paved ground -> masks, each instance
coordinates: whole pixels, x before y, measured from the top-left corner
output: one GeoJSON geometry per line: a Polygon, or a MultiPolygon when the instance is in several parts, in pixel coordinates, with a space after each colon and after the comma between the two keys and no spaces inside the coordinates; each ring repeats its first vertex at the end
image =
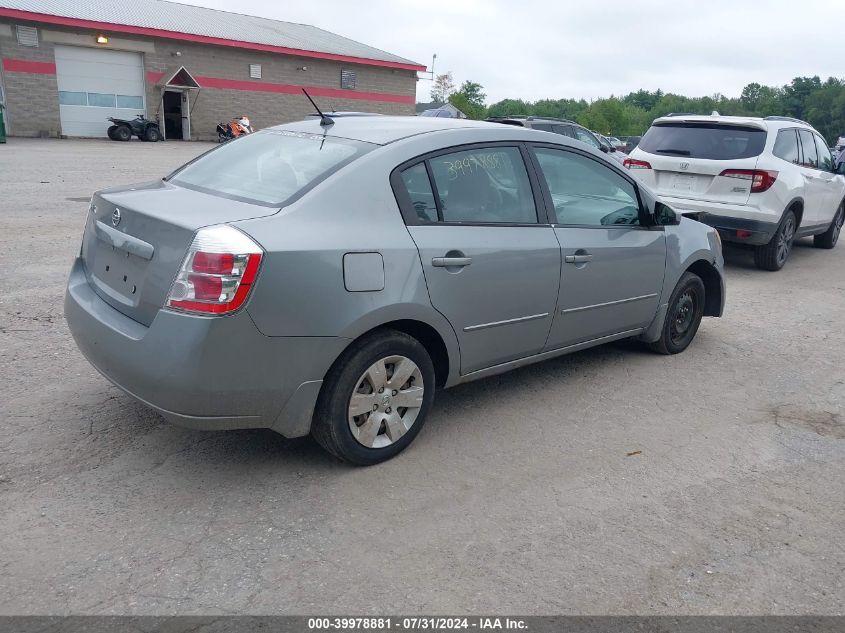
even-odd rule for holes
{"type": "Polygon", "coordinates": [[[607,346],[440,393],[426,428],[405,455],[369,470],[349,468],[332,460],[309,439],[290,441],[264,431],[209,433],[176,429],[108,384],[87,364],[73,344],[61,314],[65,278],[79,245],[88,196],[95,188],[156,177],[208,147],[201,144],[33,140],[13,139],[0,149],[0,548],[0,614],[95,613],[292,613],[503,612],[529,614],[670,613],[845,613],[845,363],[845,244],[830,253],[801,244],[781,274],[756,272],[747,253],[729,253],[729,298],[725,319],[706,320],[694,345],[684,355],[663,358],[630,345],[607,346]]]}

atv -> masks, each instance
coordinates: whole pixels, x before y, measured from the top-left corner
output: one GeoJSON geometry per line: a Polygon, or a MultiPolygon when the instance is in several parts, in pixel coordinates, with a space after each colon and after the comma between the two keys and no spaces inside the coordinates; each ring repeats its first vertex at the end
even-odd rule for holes
{"type": "Polygon", "coordinates": [[[138,115],[134,120],[127,120],[110,117],[107,119],[113,123],[107,130],[107,134],[110,139],[118,141],[129,141],[132,136],[137,136],[139,139],[150,142],[156,142],[162,140],[162,135],[158,123],[148,119],[142,115],[138,115]]]}

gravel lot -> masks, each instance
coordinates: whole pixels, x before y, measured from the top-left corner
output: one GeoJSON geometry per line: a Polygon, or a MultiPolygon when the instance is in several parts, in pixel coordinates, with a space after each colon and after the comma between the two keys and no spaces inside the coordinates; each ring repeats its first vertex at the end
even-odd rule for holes
{"type": "Polygon", "coordinates": [[[64,283],[79,245],[89,194],[97,188],[158,177],[207,148],[207,144],[12,139],[0,148],[0,461],[0,614],[350,613],[695,614],[845,614],[845,341],[845,244],[826,252],[802,242],[781,274],[756,271],[747,252],[728,252],[728,305],[724,319],[706,319],[692,348],[678,357],[660,357],[627,343],[601,347],[438,394],[428,425],[409,450],[389,463],[366,469],[346,468],[306,439],[289,441],[268,431],[196,432],[174,427],[106,382],[78,353],[62,317],[64,283]]]}

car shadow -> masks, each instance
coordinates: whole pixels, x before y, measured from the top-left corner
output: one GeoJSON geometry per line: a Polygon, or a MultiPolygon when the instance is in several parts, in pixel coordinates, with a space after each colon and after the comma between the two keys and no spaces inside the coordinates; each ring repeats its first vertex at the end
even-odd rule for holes
{"type": "MultiPolygon", "coordinates": [[[[723,254],[726,268],[730,269],[747,270],[759,270],[754,263],[754,251],[752,247],[745,246],[729,243],[723,243],[723,254]]],[[[808,238],[799,238],[794,242],[793,249],[789,256],[786,265],[794,264],[795,262],[807,259],[819,250],[814,247],[812,237],[808,238]]]]}
{"type": "MultiPolygon", "coordinates": [[[[210,476],[223,470],[234,476],[259,469],[270,468],[278,472],[342,472],[356,468],[335,458],[324,450],[310,437],[289,439],[269,429],[254,429],[219,431],[202,431],[183,428],[172,424],[144,405],[121,393],[113,399],[117,420],[98,433],[115,433],[109,441],[114,452],[111,456],[114,460],[129,450],[140,469],[185,468],[210,476]]],[[[505,393],[517,399],[523,393],[543,390],[550,382],[562,382],[575,375],[597,374],[605,364],[625,362],[625,356],[655,356],[644,345],[632,340],[623,340],[580,351],[438,392],[426,426],[430,430],[439,429],[443,431],[460,424],[462,414],[482,402],[495,407],[493,400],[505,393]]],[[[99,463],[105,456],[100,453],[95,457],[99,463]]]]}

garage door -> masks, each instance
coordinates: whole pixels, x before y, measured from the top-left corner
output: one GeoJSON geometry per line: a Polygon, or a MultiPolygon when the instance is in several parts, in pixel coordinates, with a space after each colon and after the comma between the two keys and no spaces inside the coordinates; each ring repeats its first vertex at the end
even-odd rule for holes
{"type": "Polygon", "coordinates": [[[132,118],[145,112],[143,63],[142,55],[138,53],[66,46],[56,46],[55,53],[62,133],[68,136],[104,137],[110,124],[106,117],[132,118]]]}

